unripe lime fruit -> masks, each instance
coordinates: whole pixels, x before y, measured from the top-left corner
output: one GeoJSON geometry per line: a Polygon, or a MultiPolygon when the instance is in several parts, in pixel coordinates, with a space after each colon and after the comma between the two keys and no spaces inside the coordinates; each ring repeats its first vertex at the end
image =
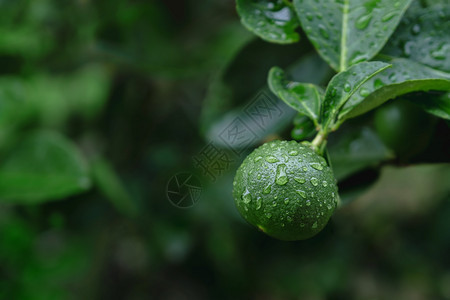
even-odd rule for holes
{"type": "Polygon", "coordinates": [[[273,141],[264,144],[249,154],[238,169],[233,182],[233,194],[238,210],[247,221],[272,237],[287,241],[307,239],[315,235],[323,229],[336,208],[338,196],[338,191],[335,178],[325,159],[308,147],[293,141],[273,141]]]}

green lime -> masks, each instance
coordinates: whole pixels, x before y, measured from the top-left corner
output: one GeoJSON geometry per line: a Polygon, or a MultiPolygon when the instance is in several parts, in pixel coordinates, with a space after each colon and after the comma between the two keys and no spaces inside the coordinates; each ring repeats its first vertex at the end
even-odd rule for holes
{"type": "Polygon", "coordinates": [[[315,235],[323,229],[336,208],[338,197],[338,191],[335,178],[325,159],[308,147],[293,141],[273,141],[264,144],[249,154],[238,169],[233,182],[233,194],[238,210],[247,221],[272,237],[287,241],[307,239],[315,235]]]}
{"type": "Polygon", "coordinates": [[[433,117],[426,113],[416,105],[409,102],[403,99],[396,99],[380,107],[375,113],[374,122],[377,133],[385,144],[399,155],[405,157],[411,157],[419,153],[427,147],[434,129],[435,121],[433,117]]]}

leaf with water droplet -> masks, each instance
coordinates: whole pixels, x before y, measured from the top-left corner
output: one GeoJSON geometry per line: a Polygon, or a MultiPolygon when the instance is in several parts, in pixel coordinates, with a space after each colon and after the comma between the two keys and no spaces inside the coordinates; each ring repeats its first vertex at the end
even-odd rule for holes
{"type": "Polygon", "coordinates": [[[337,71],[342,71],[359,62],[370,60],[380,51],[395,29],[412,0],[400,0],[396,2],[397,6],[393,5],[391,0],[356,0],[334,1],[300,0],[293,0],[295,10],[308,37],[322,57],[337,71]],[[322,19],[318,17],[314,18],[311,12],[319,12],[327,17],[322,19]]]}
{"type": "Polygon", "coordinates": [[[282,0],[277,0],[270,2],[266,0],[236,0],[236,7],[242,23],[246,28],[265,40],[271,42],[283,44],[294,43],[299,41],[299,35],[296,30],[299,26],[299,23],[294,11],[291,7],[286,5],[282,0]]]}
{"type": "Polygon", "coordinates": [[[382,53],[392,56],[399,57],[406,57],[433,68],[450,73],[450,5],[434,5],[426,8],[416,8],[408,10],[392,37],[383,49],[382,53]],[[444,19],[448,21],[442,21],[442,15],[444,19]]]}
{"type": "Polygon", "coordinates": [[[367,81],[390,66],[388,63],[374,61],[376,62],[365,62],[359,63],[349,68],[348,70],[341,72],[334,76],[328,85],[323,103],[322,118],[322,126],[325,128],[333,128],[337,117],[341,109],[355,92],[367,81]]]}
{"type": "Polygon", "coordinates": [[[268,81],[269,86],[272,92],[275,94],[288,105],[297,111],[309,117],[313,121],[316,126],[318,125],[317,121],[319,117],[320,107],[323,92],[322,92],[321,88],[313,84],[290,81],[285,78],[285,74],[283,70],[277,67],[273,67],[269,72],[268,81]]]}
{"type": "Polygon", "coordinates": [[[338,123],[341,123],[347,119],[358,116],[368,111],[377,107],[390,99],[412,92],[433,90],[440,91],[446,91],[450,90],[450,74],[435,70],[410,60],[402,58],[391,58],[386,56],[382,56],[383,59],[392,64],[392,68],[378,74],[362,85],[360,89],[366,89],[371,93],[367,96],[363,97],[358,93],[353,94],[343,107],[339,114],[338,123]],[[382,83],[384,84],[377,84],[377,82],[382,83]]]}

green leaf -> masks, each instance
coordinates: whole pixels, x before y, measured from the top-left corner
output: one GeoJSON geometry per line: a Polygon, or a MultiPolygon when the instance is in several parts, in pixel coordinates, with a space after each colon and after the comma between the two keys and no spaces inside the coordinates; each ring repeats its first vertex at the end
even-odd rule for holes
{"type": "Polygon", "coordinates": [[[392,56],[399,57],[405,57],[442,71],[450,72],[450,5],[437,5],[424,9],[416,9],[408,11],[397,29],[382,51],[382,53],[392,56]]]}
{"type": "Polygon", "coordinates": [[[382,62],[362,62],[351,67],[347,70],[339,73],[333,77],[328,86],[326,92],[323,104],[321,120],[322,125],[325,130],[328,128],[333,128],[337,117],[340,111],[352,96],[360,87],[363,84],[377,74],[391,66],[389,64],[382,62]]]}
{"type": "Polygon", "coordinates": [[[272,92],[275,94],[288,105],[297,111],[307,116],[318,126],[318,120],[320,112],[320,105],[322,97],[322,93],[319,87],[313,84],[295,82],[286,80],[284,71],[280,68],[274,67],[269,71],[268,84],[272,92]]]}
{"type": "Polygon", "coordinates": [[[450,90],[450,74],[438,71],[409,60],[401,58],[394,58],[382,57],[392,64],[392,68],[375,76],[360,87],[358,93],[354,93],[341,112],[339,116],[340,123],[346,119],[358,116],[380,105],[389,100],[401,95],[412,92],[434,90],[446,91],[450,90]]]}
{"type": "Polygon", "coordinates": [[[31,134],[22,140],[11,153],[2,163],[0,169],[0,200],[5,202],[22,203],[38,203],[50,200],[57,200],[87,190],[91,186],[91,182],[88,172],[88,168],[86,163],[78,149],[70,141],[56,133],[42,131],[31,134]]]}
{"type": "Polygon", "coordinates": [[[334,174],[337,180],[342,180],[353,174],[370,166],[374,166],[384,160],[393,158],[393,153],[388,149],[374,132],[368,127],[360,127],[356,128],[351,128],[340,136],[336,143],[332,144],[330,140],[328,151],[333,167],[334,174]]]}
{"type": "Polygon", "coordinates": [[[292,43],[299,41],[299,35],[295,30],[300,25],[293,9],[282,0],[237,0],[237,10],[243,24],[246,28],[265,40],[271,42],[283,44],[292,43]]]}
{"type": "Polygon", "coordinates": [[[420,99],[416,98],[409,100],[418,105],[422,108],[429,113],[441,118],[445,119],[450,120],[450,92],[440,95],[433,95],[429,93],[422,95],[424,99],[420,99]]]}
{"type": "Polygon", "coordinates": [[[114,206],[120,212],[132,217],[137,215],[138,210],[135,204],[124,186],[122,181],[116,172],[113,167],[106,159],[98,158],[92,164],[92,175],[95,182],[100,191],[114,206]]]}
{"type": "Polygon", "coordinates": [[[367,61],[374,57],[382,48],[395,29],[405,11],[412,0],[398,0],[393,3],[391,0],[338,0],[334,1],[318,0],[293,0],[294,5],[302,26],[308,37],[321,55],[336,71],[343,71],[352,65],[362,61],[367,61]]]}

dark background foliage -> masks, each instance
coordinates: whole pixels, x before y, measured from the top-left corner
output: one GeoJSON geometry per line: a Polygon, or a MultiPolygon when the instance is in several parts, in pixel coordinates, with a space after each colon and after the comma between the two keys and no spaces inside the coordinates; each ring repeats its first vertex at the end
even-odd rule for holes
{"type": "MultiPolygon", "coordinates": [[[[427,115],[426,119],[431,125],[415,127],[410,140],[420,140],[400,154],[383,144],[375,132],[373,112],[352,120],[330,138],[329,149],[338,179],[343,206],[318,236],[302,242],[282,242],[269,238],[246,224],[235,208],[231,194],[233,173],[246,153],[239,155],[213,179],[195,166],[195,159],[207,143],[217,141],[217,136],[208,135],[217,120],[230,111],[238,115],[266,84],[267,72],[274,65],[290,68],[306,81],[324,83],[334,74],[314,53],[312,47],[303,35],[301,43],[290,45],[273,45],[256,38],[240,24],[233,0],[96,1],[92,0],[0,0],[0,299],[368,299],[450,299],[450,212],[449,125],[444,121],[427,115]],[[166,184],[178,172],[195,173],[202,187],[201,198],[192,208],[180,209],[168,202],[166,184]],[[300,57],[301,69],[294,69],[300,57]]],[[[268,129],[253,146],[273,138],[290,139],[292,114],[282,124],[268,129]]],[[[425,97],[429,94],[413,94],[412,98],[425,97]]]]}

